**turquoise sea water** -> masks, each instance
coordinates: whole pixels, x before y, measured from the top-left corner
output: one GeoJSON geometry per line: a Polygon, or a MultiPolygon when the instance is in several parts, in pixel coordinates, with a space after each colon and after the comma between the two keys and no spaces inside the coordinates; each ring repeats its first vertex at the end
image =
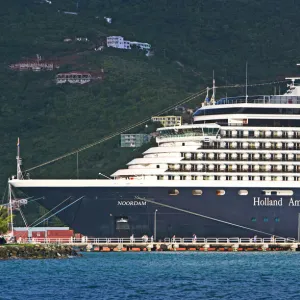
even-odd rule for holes
{"type": "Polygon", "coordinates": [[[84,257],[72,259],[54,260],[24,260],[0,261],[0,299],[99,299],[261,299],[300,299],[300,253],[283,252],[271,253],[213,253],[191,252],[115,253],[84,253],[84,257]]]}

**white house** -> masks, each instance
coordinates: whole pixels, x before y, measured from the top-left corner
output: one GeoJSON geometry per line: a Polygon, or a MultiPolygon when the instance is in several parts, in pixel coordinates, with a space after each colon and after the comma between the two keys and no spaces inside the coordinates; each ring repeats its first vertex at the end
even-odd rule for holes
{"type": "Polygon", "coordinates": [[[151,48],[151,45],[147,43],[144,43],[132,41],[123,40],[125,39],[121,36],[109,36],[111,37],[107,37],[107,47],[110,47],[122,49],[132,49],[133,44],[134,45],[138,48],[148,50],[151,48]]]}

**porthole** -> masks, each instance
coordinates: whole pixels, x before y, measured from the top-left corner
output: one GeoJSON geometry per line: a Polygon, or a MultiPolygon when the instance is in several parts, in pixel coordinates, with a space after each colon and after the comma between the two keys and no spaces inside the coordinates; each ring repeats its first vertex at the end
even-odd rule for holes
{"type": "Polygon", "coordinates": [[[252,222],[256,222],[256,218],[254,217],[252,217],[251,220],[252,222]]]}
{"type": "Polygon", "coordinates": [[[217,190],[216,193],[216,195],[220,196],[225,195],[225,190],[217,190]]]}
{"type": "Polygon", "coordinates": [[[240,195],[248,195],[248,191],[246,190],[239,190],[238,193],[240,195]]]}
{"type": "Polygon", "coordinates": [[[173,195],[178,195],[179,194],[179,190],[175,189],[171,189],[173,190],[169,190],[168,193],[170,195],[175,196],[173,195]]]}
{"type": "Polygon", "coordinates": [[[193,190],[192,193],[192,195],[197,195],[198,196],[202,195],[202,190],[193,190]]]}
{"type": "Polygon", "coordinates": [[[280,219],[281,218],[277,217],[273,220],[276,222],[280,222],[280,219]]]}
{"type": "Polygon", "coordinates": [[[264,220],[263,218],[264,222],[268,222],[269,221],[267,217],[264,217],[264,220]]]}

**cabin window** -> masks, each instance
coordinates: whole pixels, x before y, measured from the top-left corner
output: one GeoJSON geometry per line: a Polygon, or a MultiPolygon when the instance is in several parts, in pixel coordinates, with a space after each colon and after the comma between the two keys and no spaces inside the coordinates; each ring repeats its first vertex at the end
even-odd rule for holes
{"type": "Polygon", "coordinates": [[[268,222],[269,221],[267,217],[264,217],[264,220],[263,218],[264,222],[268,222]]]}
{"type": "Polygon", "coordinates": [[[238,193],[240,195],[248,195],[248,191],[246,190],[239,190],[238,193]]]}
{"type": "Polygon", "coordinates": [[[280,219],[281,218],[277,217],[273,220],[276,222],[280,222],[280,219]]]}
{"type": "Polygon", "coordinates": [[[217,190],[216,193],[217,196],[220,196],[225,195],[225,190],[217,190]]]}
{"type": "Polygon", "coordinates": [[[185,143],[182,143],[182,146],[185,146],[185,143]]]}
{"type": "Polygon", "coordinates": [[[192,193],[192,195],[197,195],[198,196],[202,195],[202,190],[193,190],[192,193]]]}
{"type": "Polygon", "coordinates": [[[168,194],[172,196],[177,196],[179,194],[179,190],[176,189],[172,189],[168,191],[168,194]]]}
{"type": "Polygon", "coordinates": [[[254,217],[252,217],[251,220],[252,222],[256,222],[256,218],[254,217]]]}
{"type": "Polygon", "coordinates": [[[156,165],[156,168],[160,168],[160,165],[156,165]]]}

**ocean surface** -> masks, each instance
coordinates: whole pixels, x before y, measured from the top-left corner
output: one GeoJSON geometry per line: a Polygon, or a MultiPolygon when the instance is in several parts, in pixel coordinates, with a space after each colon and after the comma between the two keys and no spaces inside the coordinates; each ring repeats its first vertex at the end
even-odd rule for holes
{"type": "Polygon", "coordinates": [[[167,299],[280,299],[300,299],[300,253],[283,252],[271,253],[217,253],[187,252],[115,253],[84,253],[82,258],[55,260],[22,260],[0,261],[0,299],[24,299],[28,300],[43,299],[167,299]]]}

